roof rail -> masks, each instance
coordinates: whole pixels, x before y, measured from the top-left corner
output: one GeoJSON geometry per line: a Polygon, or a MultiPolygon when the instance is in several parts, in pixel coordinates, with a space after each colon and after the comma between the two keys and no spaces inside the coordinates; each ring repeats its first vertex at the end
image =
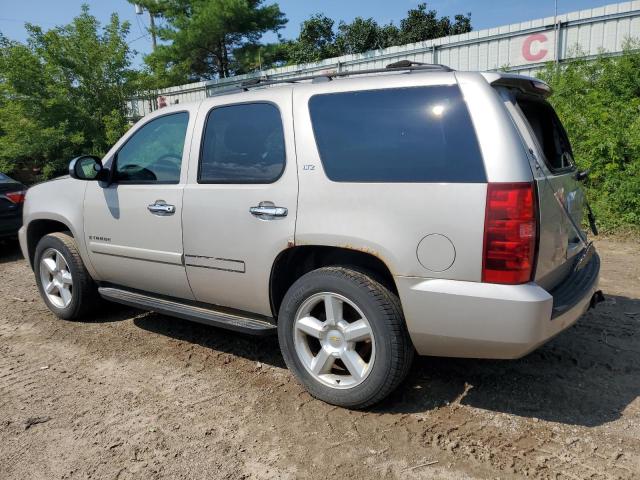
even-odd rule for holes
{"type": "Polygon", "coordinates": [[[406,60],[402,60],[390,64],[383,68],[370,69],[355,71],[346,71],[303,76],[280,79],[271,80],[267,78],[257,78],[244,81],[240,86],[222,91],[214,95],[221,95],[229,93],[236,93],[242,91],[247,91],[251,88],[267,86],[286,83],[296,83],[302,81],[311,81],[314,83],[334,80],[334,78],[351,76],[404,71],[408,72],[417,71],[437,71],[452,72],[454,70],[444,65],[438,64],[428,64],[406,60]]]}

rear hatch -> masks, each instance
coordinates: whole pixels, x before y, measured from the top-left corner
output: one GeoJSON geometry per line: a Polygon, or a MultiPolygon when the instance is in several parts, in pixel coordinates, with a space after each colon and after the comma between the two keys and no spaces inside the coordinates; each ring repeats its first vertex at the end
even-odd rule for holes
{"type": "Polygon", "coordinates": [[[551,105],[544,98],[550,94],[548,87],[541,82],[525,77],[507,77],[507,81],[497,81],[493,84],[498,90],[521,135],[529,153],[529,158],[536,185],[539,209],[539,246],[535,274],[535,281],[546,289],[551,289],[564,280],[571,271],[576,257],[584,247],[576,227],[581,228],[584,200],[584,196],[580,182],[575,179],[576,171],[573,161],[573,153],[566,131],[551,105]]]}

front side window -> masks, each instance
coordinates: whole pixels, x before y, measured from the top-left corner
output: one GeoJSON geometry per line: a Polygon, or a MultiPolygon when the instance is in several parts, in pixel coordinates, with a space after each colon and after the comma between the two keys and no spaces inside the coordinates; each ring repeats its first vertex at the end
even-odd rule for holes
{"type": "Polygon", "coordinates": [[[286,158],[283,128],[279,110],[275,105],[268,103],[253,103],[251,104],[239,104],[214,108],[208,115],[202,144],[198,179],[199,183],[271,183],[278,179],[283,172],[286,158]]]}
{"type": "Polygon", "coordinates": [[[362,91],[314,95],[309,102],[311,120],[320,157],[327,176],[333,181],[348,182],[486,182],[483,162],[476,136],[465,102],[458,86],[430,86],[362,91]]]}
{"type": "Polygon", "coordinates": [[[179,183],[183,151],[189,116],[187,111],[163,116],[150,121],[133,134],[118,152],[116,162],[116,180],[121,183],[179,183]]]}

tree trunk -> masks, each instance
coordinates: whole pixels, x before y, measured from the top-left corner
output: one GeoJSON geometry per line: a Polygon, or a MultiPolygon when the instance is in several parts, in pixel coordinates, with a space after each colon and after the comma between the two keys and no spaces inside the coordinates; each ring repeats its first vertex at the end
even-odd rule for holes
{"type": "Polygon", "coordinates": [[[217,67],[219,78],[226,78],[225,67],[225,58],[224,45],[222,41],[218,41],[218,47],[215,55],[215,59],[217,67]]]}
{"type": "Polygon", "coordinates": [[[223,36],[221,44],[222,53],[223,61],[223,69],[224,75],[225,77],[229,77],[229,63],[228,52],[226,42],[226,38],[223,36]]]}

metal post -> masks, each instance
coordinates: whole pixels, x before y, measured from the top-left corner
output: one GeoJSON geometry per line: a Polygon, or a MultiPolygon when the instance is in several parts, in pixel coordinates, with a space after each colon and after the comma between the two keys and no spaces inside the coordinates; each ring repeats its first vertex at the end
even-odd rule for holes
{"type": "Polygon", "coordinates": [[[554,35],[555,53],[554,58],[555,56],[555,64],[558,65],[560,52],[559,51],[559,25],[557,20],[558,2],[557,0],[554,0],[554,35]]]}
{"type": "Polygon", "coordinates": [[[556,35],[556,47],[555,45],[556,50],[555,61],[556,65],[559,65],[561,58],[562,35],[561,30],[562,26],[562,22],[558,20],[557,24],[556,35]]]}

